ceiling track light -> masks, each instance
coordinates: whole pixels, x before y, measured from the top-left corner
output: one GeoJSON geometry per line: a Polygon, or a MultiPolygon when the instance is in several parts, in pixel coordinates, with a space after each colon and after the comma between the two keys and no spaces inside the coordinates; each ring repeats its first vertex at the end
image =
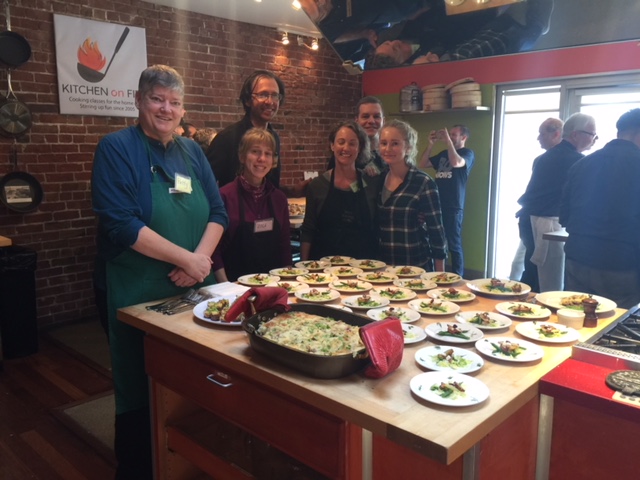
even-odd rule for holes
{"type": "Polygon", "coordinates": [[[281,43],[284,45],[288,45],[290,42],[288,37],[288,33],[283,31],[281,39],[281,43]]]}
{"type": "Polygon", "coordinates": [[[301,5],[299,0],[293,0],[292,2],[292,6],[295,10],[299,10],[301,9],[301,5]]]}
{"type": "Polygon", "coordinates": [[[312,50],[317,51],[319,48],[319,43],[317,38],[313,38],[310,45],[305,42],[305,37],[301,36],[297,36],[297,41],[299,46],[304,46],[309,49],[312,50]]]}

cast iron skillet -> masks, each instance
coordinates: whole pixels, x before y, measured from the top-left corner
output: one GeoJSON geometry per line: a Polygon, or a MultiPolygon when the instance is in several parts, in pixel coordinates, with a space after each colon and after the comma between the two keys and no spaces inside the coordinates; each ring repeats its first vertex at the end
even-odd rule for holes
{"type": "Polygon", "coordinates": [[[31,48],[29,43],[23,36],[11,31],[9,3],[8,0],[4,0],[6,16],[7,31],[0,33],[0,62],[9,67],[13,68],[21,66],[28,61],[31,56],[31,48]]]}
{"type": "Polygon", "coordinates": [[[7,208],[16,212],[23,213],[34,211],[39,206],[43,199],[43,190],[39,181],[31,175],[25,172],[15,170],[17,165],[17,151],[15,146],[12,153],[14,170],[0,179],[0,200],[7,208]]]}
{"type": "Polygon", "coordinates": [[[28,107],[17,99],[12,89],[11,82],[11,72],[7,70],[8,89],[6,98],[0,100],[0,133],[5,136],[15,138],[20,136],[28,131],[32,124],[32,118],[28,107]]]}

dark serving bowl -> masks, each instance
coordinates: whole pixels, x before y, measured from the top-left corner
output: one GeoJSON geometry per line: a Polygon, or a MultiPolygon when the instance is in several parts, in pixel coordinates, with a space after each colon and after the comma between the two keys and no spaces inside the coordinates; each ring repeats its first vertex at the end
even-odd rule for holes
{"type": "MultiPolygon", "coordinates": [[[[242,327],[248,334],[251,347],[257,351],[287,366],[316,378],[331,379],[343,377],[359,371],[369,363],[369,358],[364,347],[361,353],[355,356],[348,354],[333,356],[326,356],[307,353],[280,345],[257,334],[257,330],[261,323],[268,321],[280,314],[280,310],[272,309],[254,315],[243,321],[242,327]]],[[[363,326],[372,322],[373,320],[342,310],[322,305],[308,304],[291,304],[291,311],[299,311],[324,317],[329,317],[356,326],[363,326]]]]}

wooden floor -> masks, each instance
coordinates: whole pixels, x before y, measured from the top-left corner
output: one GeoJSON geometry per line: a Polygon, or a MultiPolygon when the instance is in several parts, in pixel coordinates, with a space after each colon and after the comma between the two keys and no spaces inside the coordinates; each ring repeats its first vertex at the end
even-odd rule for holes
{"type": "Polygon", "coordinates": [[[44,336],[41,340],[38,354],[16,359],[4,360],[0,378],[0,479],[20,480],[25,479],[55,480],[112,479],[115,471],[114,464],[60,422],[53,414],[53,410],[64,405],[90,398],[113,389],[109,373],[88,365],[44,336]]]}

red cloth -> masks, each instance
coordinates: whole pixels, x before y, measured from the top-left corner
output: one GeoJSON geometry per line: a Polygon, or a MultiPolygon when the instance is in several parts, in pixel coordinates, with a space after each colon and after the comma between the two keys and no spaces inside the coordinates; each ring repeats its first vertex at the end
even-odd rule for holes
{"type": "Polygon", "coordinates": [[[241,314],[247,318],[257,313],[276,308],[282,312],[290,310],[290,306],[288,303],[288,293],[286,289],[279,287],[255,287],[248,290],[231,305],[225,317],[225,321],[231,322],[235,321],[241,314]],[[255,296],[255,299],[252,303],[249,298],[255,296]]]}
{"type": "Polygon", "coordinates": [[[401,363],[404,349],[404,336],[400,320],[396,318],[388,318],[382,321],[374,322],[360,328],[360,336],[366,348],[371,359],[372,365],[365,370],[365,375],[371,378],[380,378],[392,372],[398,368],[401,363]]]}

